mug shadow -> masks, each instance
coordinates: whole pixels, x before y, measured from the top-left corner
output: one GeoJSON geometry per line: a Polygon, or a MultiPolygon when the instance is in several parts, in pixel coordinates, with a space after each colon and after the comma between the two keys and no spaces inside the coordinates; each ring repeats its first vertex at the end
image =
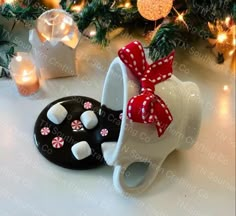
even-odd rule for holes
{"type": "Polygon", "coordinates": [[[178,184],[177,179],[182,178],[183,178],[190,168],[188,164],[188,159],[183,151],[174,151],[169,155],[163,163],[159,172],[155,180],[152,185],[143,195],[146,196],[152,196],[167,190],[173,186],[173,185],[178,184]]]}
{"type": "MultiPolygon", "coordinates": [[[[188,158],[186,157],[184,152],[180,151],[174,151],[168,156],[162,165],[160,170],[155,180],[151,186],[144,192],[140,194],[139,193],[135,194],[129,194],[129,196],[134,197],[148,197],[156,195],[165,191],[169,189],[178,183],[171,178],[183,178],[190,168],[188,165],[188,158]]],[[[148,167],[147,165],[143,164],[135,164],[130,170],[129,168],[124,172],[126,184],[130,186],[136,185],[142,180],[148,167]]],[[[112,177],[113,175],[113,167],[105,165],[93,170],[93,172],[89,172],[86,174],[93,176],[101,176],[112,183],[113,181],[112,177]]]]}
{"type": "MultiPolygon", "coordinates": [[[[176,179],[179,178],[183,178],[186,174],[190,168],[188,164],[188,159],[184,152],[180,151],[174,151],[167,157],[162,166],[155,180],[151,186],[147,190],[142,193],[132,194],[128,194],[129,197],[139,198],[150,197],[155,196],[167,190],[171,190],[172,187],[178,183],[176,179]],[[172,180],[174,176],[175,180],[172,180]]],[[[106,165],[101,166],[90,170],[80,170],[81,175],[85,175],[91,178],[97,179],[100,178],[104,179],[106,181],[110,182],[109,185],[113,187],[113,167],[106,165]]],[[[129,186],[137,184],[143,177],[146,170],[148,166],[141,165],[137,163],[133,169],[134,173],[130,173],[128,168],[124,174],[128,173],[131,174],[124,177],[126,181],[129,186]]],[[[78,170],[71,170],[65,169],[72,175],[78,175],[78,170]]],[[[113,192],[115,193],[115,189],[113,192]]]]}

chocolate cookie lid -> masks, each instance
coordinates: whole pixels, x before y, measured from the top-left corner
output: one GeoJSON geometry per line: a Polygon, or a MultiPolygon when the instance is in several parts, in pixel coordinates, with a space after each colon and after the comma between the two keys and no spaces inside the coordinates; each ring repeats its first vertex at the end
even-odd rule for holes
{"type": "Polygon", "coordinates": [[[103,106],[97,101],[91,98],[79,96],[72,96],[68,97],[62,98],[51,103],[43,109],[35,123],[34,136],[35,144],[42,155],[50,161],[65,168],[76,169],[87,169],[94,168],[105,163],[102,153],[101,146],[102,143],[107,142],[117,141],[119,134],[121,121],[120,119],[121,111],[113,111],[103,106]],[[67,116],[61,124],[55,124],[48,119],[47,113],[50,108],[59,102],[68,112],[67,116]],[[91,129],[86,129],[80,119],[81,115],[85,112],[90,110],[94,112],[98,120],[97,125],[91,129]],[[87,156],[80,160],[73,153],[72,149],[78,149],[78,143],[83,143],[81,151],[85,151],[84,143],[87,143],[86,150],[87,156]],[[76,148],[72,148],[74,145],[77,144],[76,148]]]}

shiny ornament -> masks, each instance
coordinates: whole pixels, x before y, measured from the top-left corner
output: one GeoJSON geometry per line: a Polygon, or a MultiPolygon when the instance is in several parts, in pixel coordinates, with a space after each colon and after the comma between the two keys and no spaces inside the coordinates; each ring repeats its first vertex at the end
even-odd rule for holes
{"type": "Polygon", "coordinates": [[[163,1],[159,0],[138,0],[137,3],[138,10],[139,12],[145,19],[153,21],[166,17],[170,12],[173,6],[173,0],[167,0],[163,1]]]}

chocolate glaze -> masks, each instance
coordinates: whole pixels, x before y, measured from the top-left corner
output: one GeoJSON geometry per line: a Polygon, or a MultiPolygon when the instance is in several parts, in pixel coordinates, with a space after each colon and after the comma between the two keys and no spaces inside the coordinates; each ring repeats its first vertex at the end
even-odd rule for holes
{"type": "Polygon", "coordinates": [[[66,168],[75,169],[87,169],[94,168],[100,165],[104,164],[104,159],[102,154],[101,145],[104,142],[108,142],[117,141],[119,136],[120,128],[121,121],[119,117],[122,111],[114,111],[110,109],[105,106],[101,106],[99,102],[91,98],[79,96],[71,96],[69,97],[61,98],[51,103],[43,109],[35,123],[34,133],[34,137],[35,143],[41,154],[50,161],[56,164],[66,168]],[[99,122],[97,126],[93,129],[89,130],[83,127],[80,131],[74,131],[71,127],[71,122],[75,120],[80,120],[80,116],[85,110],[83,104],[88,101],[93,104],[91,110],[93,110],[98,118],[99,122]],[[47,112],[50,108],[50,107],[59,102],[67,109],[68,113],[67,117],[60,125],[56,125],[51,122],[47,117],[47,112]],[[90,146],[92,150],[92,155],[82,160],[76,160],[71,151],[71,147],[76,143],[81,141],[87,141],[90,146]],[[64,145],[62,148],[58,149],[53,148],[52,143],[52,139],[58,136],[62,137],[64,140],[64,145]],[[50,127],[50,133],[44,137],[40,132],[43,127],[50,127]],[[100,133],[100,131],[105,128],[108,129],[108,135],[103,137],[100,133]]]}

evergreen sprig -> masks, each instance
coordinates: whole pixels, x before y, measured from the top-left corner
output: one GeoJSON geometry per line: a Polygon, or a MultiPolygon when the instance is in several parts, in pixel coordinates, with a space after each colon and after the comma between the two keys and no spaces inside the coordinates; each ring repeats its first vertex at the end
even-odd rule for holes
{"type": "Polygon", "coordinates": [[[61,0],[60,3],[61,6],[63,10],[66,10],[67,6],[67,0],[61,0]]]}
{"type": "Polygon", "coordinates": [[[209,0],[187,0],[188,6],[192,13],[196,14],[199,18],[206,22],[213,22],[220,19],[224,19],[227,16],[232,15],[233,11],[234,10],[232,10],[235,5],[235,1],[231,0],[219,0],[215,1],[209,0]]]}
{"type": "MultiPolygon", "coordinates": [[[[208,22],[214,23],[216,20],[223,19],[228,16],[234,17],[233,18],[236,23],[236,3],[232,0],[219,0],[215,1],[211,0],[175,0],[174,5],[180,13],[185,12],[184,19],[187,25],[185,27],[182,22],[176,22],[175,19],[177,15],[173,10],[169,15],[170,23],[166,24],[163,24],[154,36],[148,47],[150,58],[154,61],[167,55],[174,49],[179,46],[184,47],[193,39],[200,38],[206,39],[213,36],[208,28],[208,22]]],[[[107,0],[88,0],[86,5],[82,12],[78,13],[71,11],[71,7],[74,2],[75,1],[71,0],[69,6],[67,0],[61,0],[60,4],[63,9],[72,14],[74,20],[77,24],[80,31],[83,33],[85,29],[92,25],[96,28],[96,35],[90,38],[94,42],[106,46],[109,41],[107,34],[116,28],[123,27],[132,31],[136,25],[141,26],[153,25],[153,22],[145,19],[138,12],[136,4],[137,0],[131,0],[132,8],[116,7],[121,1],[107,0]]],[[[37,19],[47,8],[43,7],[37,0],[23,0],[12,5],[6,4],[0,6],[0,14],[7,19],[13,18],[16,22],[19,20],[23,22],[37,19]]],[[[4,67],[6,71],[8,67],[9,62],[14,53],[14,45],[10,41],[4,40],[1,34],[4,34],[2,26],[0,29],[0,66],[4,67]]]]}
{"type": "Polygon", "coordinates": [[[4,17],[8,19],[13,18],[16,20],[22,21],[23,22],[37,19],[47,8],[44,7],[36,2],[30,2],[30,4],[25,6],[23,6],[18,3],[12,4],[14,5],[8,4],[1,6],[0,7],[0,14],[4,17]]]}
{"type": "Polygon", "coordinates": [[[169,23],[169,24],[162,25],[161,27],[156,34],[148,47],[149,51],[149,56],[152,61],[155,61],[166,56],[167,55],[177,47],[177,45],[184,45],[185,47],[186,42],[185,38],[183,36],[183,32],[182,27],[173,23],[169,23]]]}
{"type": "Polygon", "coordinates": [[[135,22],[140,21],[145,21],[140,15],[135,7],[130,9],[124,8],[112,8],[113,1],[109,1],[105,2],[105,4],[103,0],[97,0],[92,2],[86,5],[86,6],[80,14],[74,14],[74,19],[76,22],[80,31],[82,32],[91,25],[94,25],[96,29],[96,36],[92,37],[92,41],[104,45],[108,44],[107,34],[113,30],[119,27],[124,27],[135,22]]]}
{"type": "Polygon", "coordinates": [[[6,40],[5,37],[5,31],[2,25],[0,25],[0,65],[2,68],[2,70],[0,72],[0,77],[7,77],[11,76],[9,74],[8,66],[11,60],[11,59],[14,55],[14,48],[15,44],[11,42],[6,40]]]}

